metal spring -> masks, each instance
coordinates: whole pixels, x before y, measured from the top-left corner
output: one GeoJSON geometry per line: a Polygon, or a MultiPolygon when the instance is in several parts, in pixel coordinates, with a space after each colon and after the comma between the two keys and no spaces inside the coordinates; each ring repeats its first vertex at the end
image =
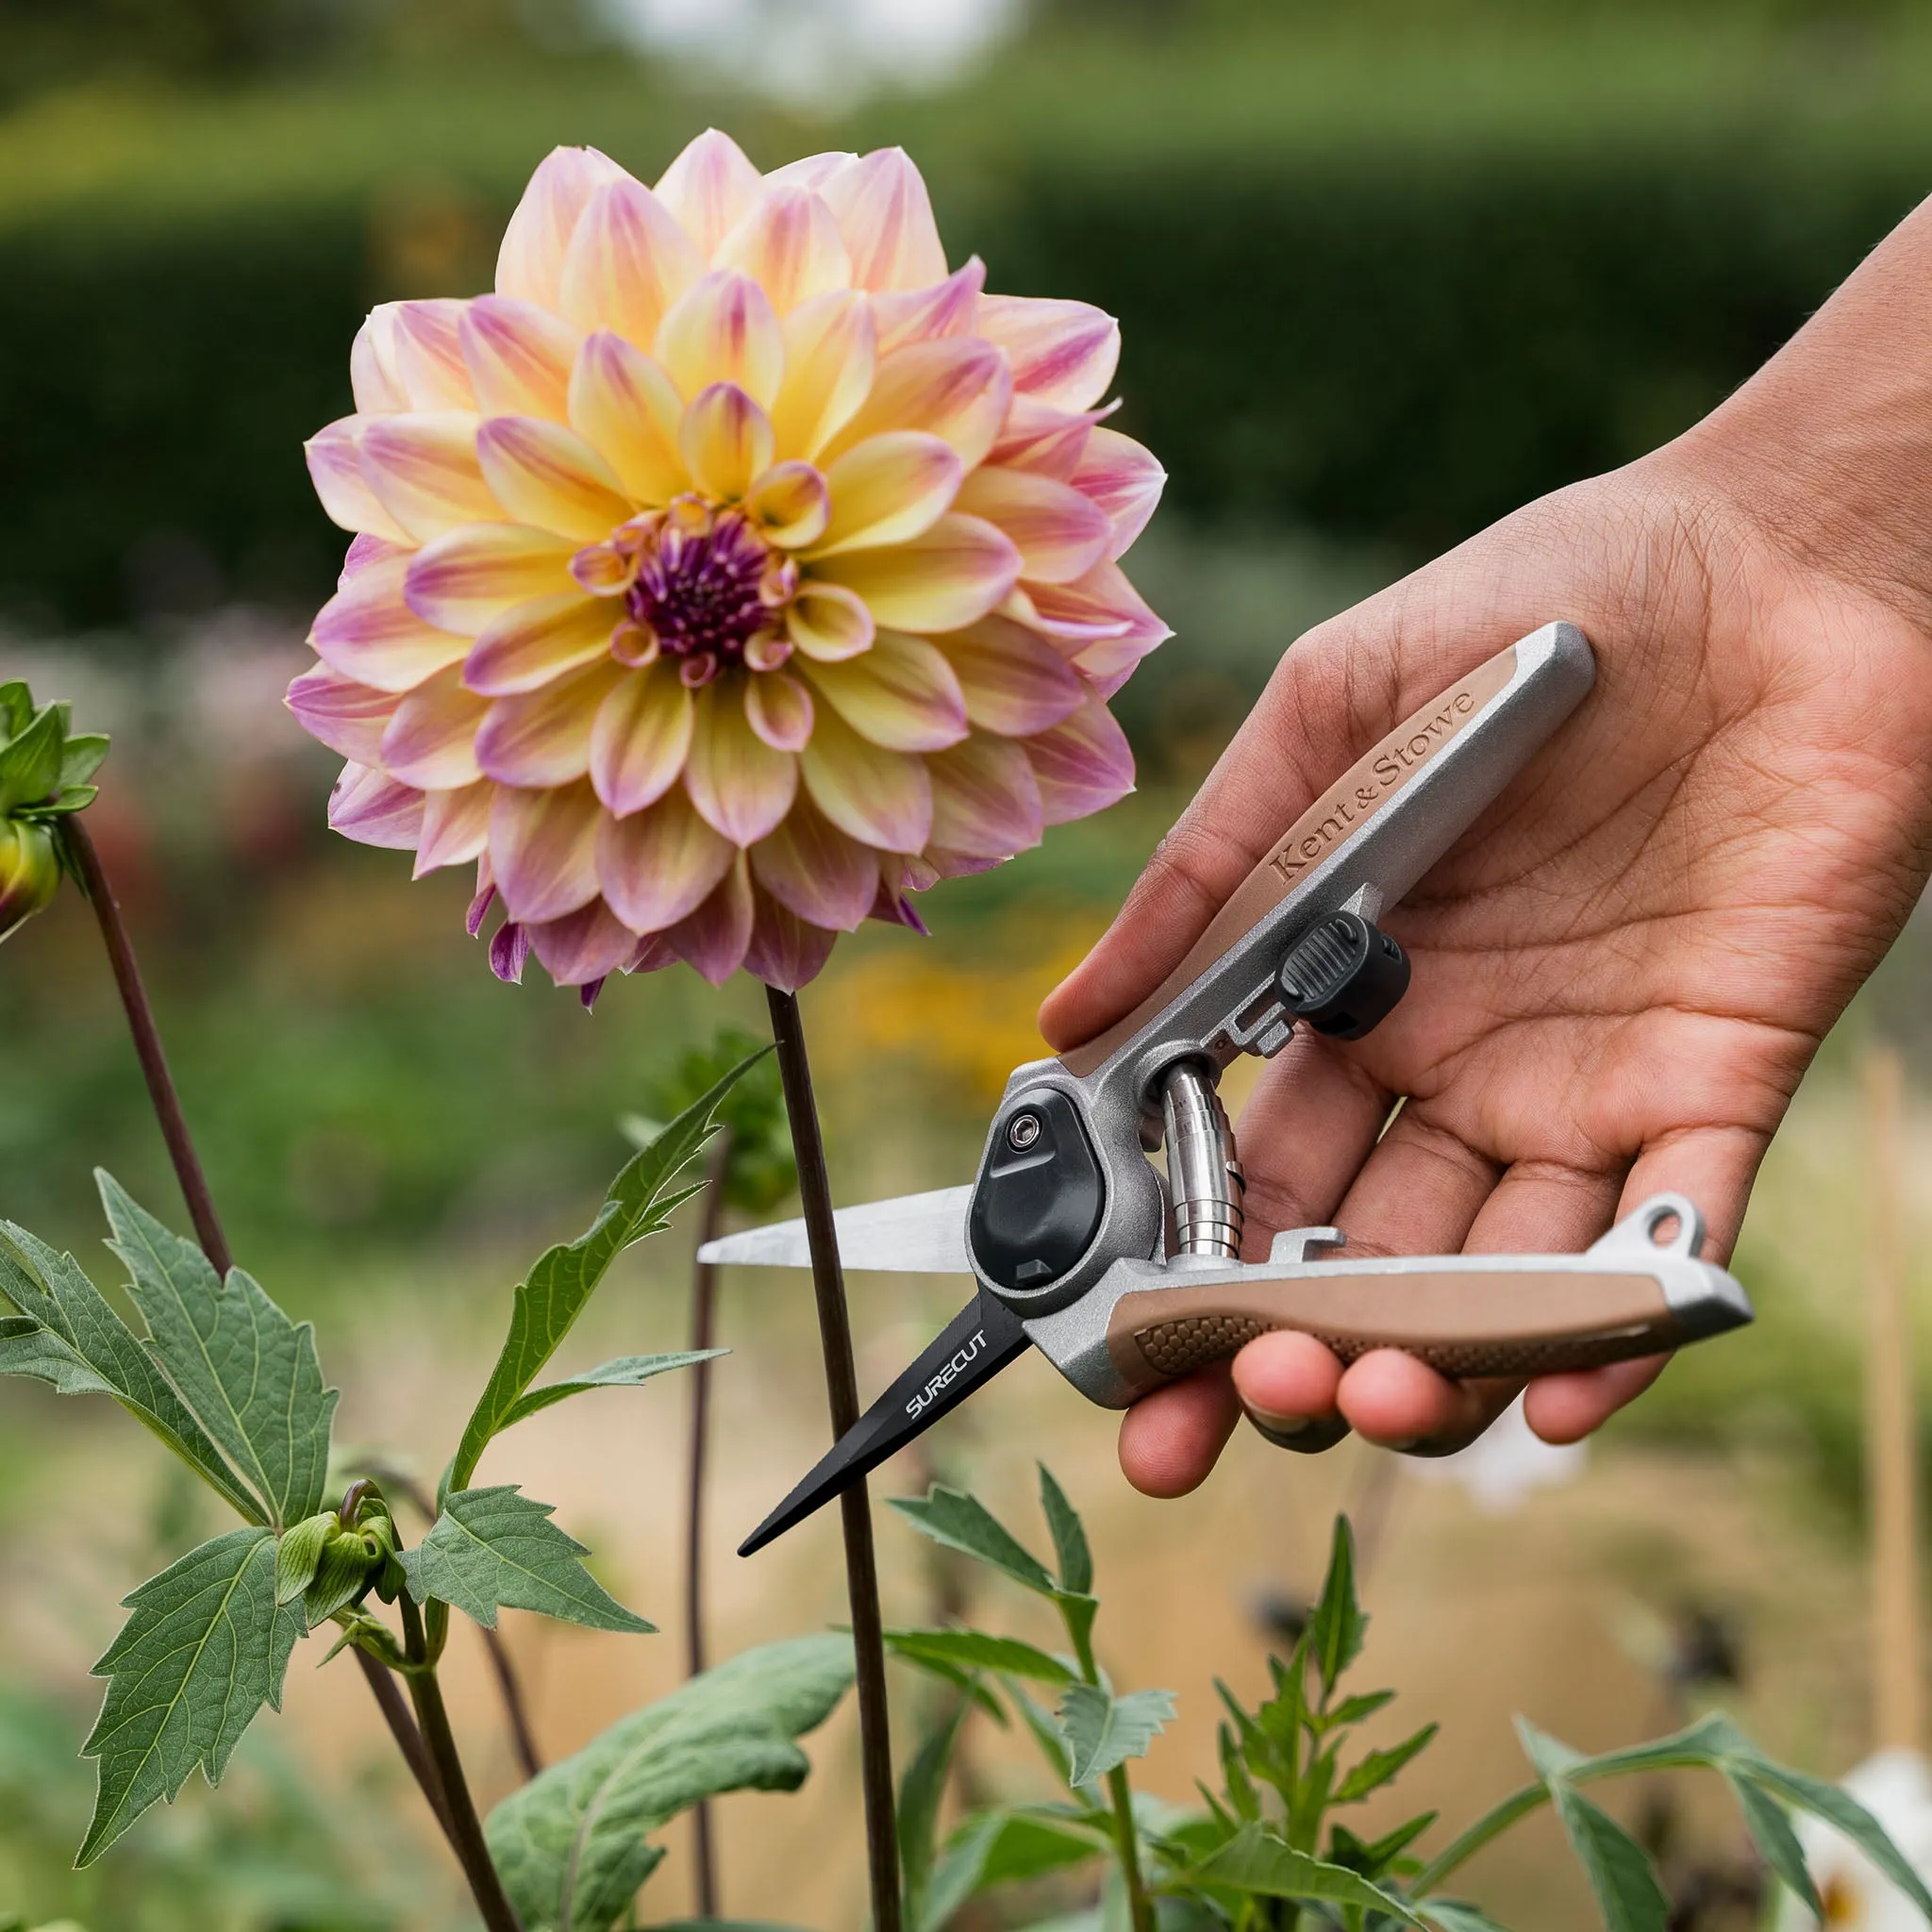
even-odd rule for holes
{"type": "Polygon", "coordinates": [[[1168,1069],[1159,1084],[1176,1254],[1233,1260],[1239,1257],[1243,1226],[1243,1177],[1231,1127],[1210,1074],[1199,1064],[1185,1061],[1168,1069]]]}

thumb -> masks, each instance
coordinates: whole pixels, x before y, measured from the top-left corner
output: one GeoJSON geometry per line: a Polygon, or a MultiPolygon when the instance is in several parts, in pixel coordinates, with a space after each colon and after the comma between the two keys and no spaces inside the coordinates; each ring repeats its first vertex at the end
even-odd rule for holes
{"type": "Polygon", "coordinates": [[[1414,628],[1398,622],[1400,586],[1308,633],[1283,657],[1257,704],[1198,793],[1156,850],[1115,920],[1083,962],[1043,1001],[1038,1020],[1042,1036],[1059,1052],[1083,1044],[1128,1012],[1172,973],[1234,891],[1319,795],[1407,714],[1522,634],[1507,617],[1445,639],[1431,625],[1414,628]]]}

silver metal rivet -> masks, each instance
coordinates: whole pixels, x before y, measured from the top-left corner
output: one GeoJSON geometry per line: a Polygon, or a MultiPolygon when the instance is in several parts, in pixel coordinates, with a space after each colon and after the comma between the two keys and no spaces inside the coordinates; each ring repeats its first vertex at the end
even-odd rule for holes
{"type": "Polygon", "coordinates": [[[1024,1151],[1031,1147],[1039,1139],[1042,1126],[1038,1116],[1030,1112],[1023,1112],[1015,1117],[1008,1125],[1008,1137],[1010,1146],[1017,1151],[1024,1151]]]}

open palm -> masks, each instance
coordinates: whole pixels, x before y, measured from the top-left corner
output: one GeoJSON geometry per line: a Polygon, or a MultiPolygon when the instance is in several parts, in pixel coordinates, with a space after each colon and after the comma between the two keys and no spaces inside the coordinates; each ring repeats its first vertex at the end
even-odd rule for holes
{"type": "MultiPolygon", "coordinates": [[[[1111,930],[1041,1009],[1042,1030],[1060,1047],[1090,1038],[1158,984],[1250,868],[1327,782],[1405,715],[1507,643],[1554,618],[1575,622],[1594,644],[1599,679],[1579,711],[1460,843],[1384,920],[1414,961],[1409,994],[1375,1033],[1351,1045],[1302,1034],[1264,1073],[1240,1124],[1253,1254],[1280,1227],[1336,1221],[1357,1253],[1581,1249],[1644,1195],[1674,1188],[1705,1212],[1714,1258],[1728,1255],[1761,1156],[1821,1039],[1899,930],[1926,878],[1932,832],[1932,644],[1897,600],[1803,559],[1711,487],[1679,448],[1543,500],[1297,642],[1205,788],[1160,847],[1111,930]]],[[[1203,1478],[1243,1404],[1273,1436],[1322,1447],[1347,1424],[1396,1447],[1452,1448],[1486,1424],[1514,1389],[1450,1383],[1407,1357],[1381,1351],[1346,1369],[1310,1337],[1260,1337],[1232,1365],[1150,1396],[1124,1423],[1121,1457],[1130,1479],[1153,1493],[1178,1493],[1203,1478]]],[[[1655,1360],[1542,1379],[1530,1389],[1529,1420],[1552,1441],[1583,1435],[1655,1377],[1655,1360]]]]}

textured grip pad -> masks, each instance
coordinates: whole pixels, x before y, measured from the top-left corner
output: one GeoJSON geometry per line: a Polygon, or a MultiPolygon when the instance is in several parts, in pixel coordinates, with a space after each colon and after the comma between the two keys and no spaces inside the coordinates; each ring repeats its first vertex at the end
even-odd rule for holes
{"type": "Polygon", "coordinates": [[[1114,1364],[1132,1386],[1143,1390],[1231,1357],[1259,1334],[1287,1328],[1314,1336],[1347,1362],[1377,1347],[1400,1349],[1452,1377],[1535,1375],[1587,1368],[1668,1350],[1686,1339],[1656,1278],[1646,1274],[1568,1269],[1369,1273],[1203,1285],[1133,1292],[1120,1298],[1109,1320],[1108,1343],[1114,1364]]]}

